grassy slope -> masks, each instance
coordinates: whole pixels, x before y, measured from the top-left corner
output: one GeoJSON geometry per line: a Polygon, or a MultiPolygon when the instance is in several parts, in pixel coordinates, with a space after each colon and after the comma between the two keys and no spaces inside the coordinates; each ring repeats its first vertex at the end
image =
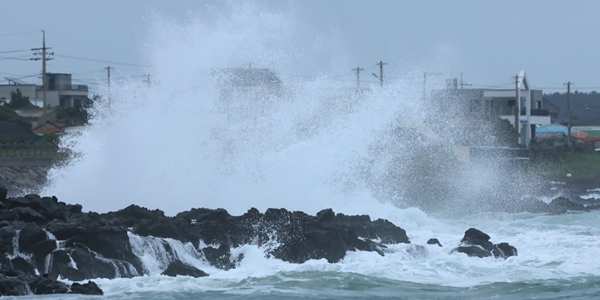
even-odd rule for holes
{"type": "Polygon", "coordinates": [[[567,153],[566,157],[557,161],[549,161],[535,162],[531,164],[530,172],[536,174],[546,176],[564,177],[567,173],[572,174],[572,179],[578,181],[595,181],[600,182],[600,153],[574,153],[567,153]]]}

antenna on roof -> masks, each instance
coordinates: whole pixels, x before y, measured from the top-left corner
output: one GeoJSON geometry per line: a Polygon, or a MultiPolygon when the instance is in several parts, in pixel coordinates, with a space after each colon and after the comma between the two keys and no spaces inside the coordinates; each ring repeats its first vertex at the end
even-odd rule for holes
{"type": "Polygon", "coordinates": [[[468,84],[463,81],[463,74],[461,71],[461,75],[460,84],[462,90],[464,87],[465,86],[472,86],[472,84],[468,84]]]}

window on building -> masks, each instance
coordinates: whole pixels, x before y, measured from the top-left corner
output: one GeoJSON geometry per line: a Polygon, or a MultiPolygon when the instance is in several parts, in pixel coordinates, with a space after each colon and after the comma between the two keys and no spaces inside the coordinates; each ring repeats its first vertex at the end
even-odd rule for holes
{"type": "Polygon", "coordinates": [[[82,103],[82,99],[80,98],[74,98],[73,101],[73,106],[76,107],[81,107],[82,103]]]}

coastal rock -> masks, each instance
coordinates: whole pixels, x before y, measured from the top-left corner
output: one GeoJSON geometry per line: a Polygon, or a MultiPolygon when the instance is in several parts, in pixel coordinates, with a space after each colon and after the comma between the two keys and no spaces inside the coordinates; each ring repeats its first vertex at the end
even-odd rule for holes
{"type": "Polygon", "coordinates": [[[19,279],[15,277],[10,277],[0,273],[0,296],[18,296],[27,295],[30,293],[29,286],[26,282],[19,279]]]}
{"type": "Polygon", "coordinates": [[[87,283],[83,284],[77,283],[73,283],[70,288],[70,293],[76,294],[95,295],[103,295],[103,291],[100,289],[96,283],[92,281],[88,281],[87,283]]]}
{"type": "Polygon", "coordinates": [[[437,238],[432,238],[427,241],[428,246],[429,245],[439,245],[437,246],[442,247],[442,245],[437,238]]]}
{"type": "Polygon", "coordinates": [[[470,228],[465,233],[461,241],[461,245],[451,251],[454,252],[464,253],[472,257],[477,257],[481,258],[486,257],[493,256],[497,258],[506,258],[517,255],[517,249],[507,243],[494,244],[489,241],[490,236],[475,228],[470,228]]]}
{"type": "Polygon", "coordinates": [[[18,296],[34,294],[35,295],[58,294],[74,293],[75,294],[102,295],[103,293],[101,289],[93,282],[89,281],[85,284],[74,283],[70,286],[63,282],[48,278],[47,276],[28,275],[16,270],[4,270],[0,272],[0,296],[18,296]]]}
{"type": "Polygon", "coordinates": [[[194,278],[210,276],[205,272],[187,264],[186,264],[179,260],[175,260],[169,264],[167,268],[160,274],[163,275],[174,277],[178,275],[196,277],[194,278]]]}
{"type": "MultiPolygon", "coordinates": [[[[75,281],[93,278],[109,278],[138,276],[147,272],[138,256],[145,242],[133,245],[129,238],[132,234],[154,242],[158,248],[153,250],[164,252],[167,262],[177,266],[177,248],[173,240],[186,244],[191,242],[191,247],[212,266],[225,270],[235,268],[244,258],[243,254],[232,255],[231,249],[250,244],[255,244],[265,250],[265,255],[293,263],[302,263],[311,259],[324,259],[332,263],[340,261],[348,251],[371,251],[383,256],[388,250],[386,244],[410,243],[405,230],[386,220],[379,219],[372,222],[369,216],[348,216],[326,209],[312,216],[302,212],[283,209],[269,209],[263,214],[253,207],[241,216],[233,216],[223,209],[195,208],[168,218],[161,210],[150,210],[133,204],[119,211],[101,214],[90,212],[83,213],[80,205],[65,204],[54,197],[41,197],[33,194],[1,201],[7,207],[0,212],[10,217],[0,222],[0,257],[4,257],[1,268],[19,268],[25,274],[39,274],[48,272],[48,279],[65,278],[75,281]]],[[[191,276],[200,276],[199,272],[191,272],[191,276]]],[[[184,274],[188,271],[178,271],[174,273],[184,274]]]]}
{"type": "Polygon", "coordinates": [[[564,197],[559,197],[552,200],[549,205],[553,208],[559,212],[580,211],[591,211],[583,205],[572,201],[568,198],[564,197]]]}

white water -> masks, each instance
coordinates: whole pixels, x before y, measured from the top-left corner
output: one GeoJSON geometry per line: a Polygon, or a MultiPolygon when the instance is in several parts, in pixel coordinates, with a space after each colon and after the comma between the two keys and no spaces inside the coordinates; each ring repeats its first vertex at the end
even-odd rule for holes
{"type": "Polygon", "coordinates": [[[410,209],[391,211],[391,220],[406,229],[414,244],[424,244],[429,237],[438,237],[445,247],[428,246],[425,255],[412,251],[405,245],[390,246],[390,251],[382,257],[373,252],[350,252],[342,262],[332,265],[323,260],[314,260],[301,264],[292,264],[264,257],[263,250],[250,244],[234,250],[234,254],[244,253],[245,257],[237,268],[227,271],[215,269],[196,261],[195,265],[210,273],[209,277],[195,279],[184,277],[172,278],[158,275],[154,272],[147,276],[130,279],[97,280],[108,295],[126,292],[155,291],[203,291],[266,292],[272,287],[261,280],[274,276],[280,281],[299,282],[306,280],[319,280],[320,276],[339,276],[343,273],[358,274],[391,280],[459,287],[469,287],[496,282],[529,282],[538,280],[571,279],[600,276],[600,263],[596,258],[599,253],[600,243],[597,238],[600,233],[600,227],[596,221],[600,213],[591,213],[553,216],[497,214],[458,220],[435,220],[418,211],[410,209]],[[493,242],[505,241],[518,247],[519,255],[505,260],[491,258],[477,259],[461,254],[450,254],[451,249],[458,245],[464,229],[475,226],[490,234],[493,242]],[[318,272],[313,279],[310,275],[301,276],[311,272],[318,272]]]}
{"type": "MultiPolygon", "coordinates": [[[[245,6],[209,20],[193,20],[183,25],[157,18],[153,20],[145,49],[156,84],[149,88],[132,81],[119,82],[111,87],[111,104],[98,109],[97,116],[83,134],[67,141],[82,157],[65,168],[51,171],[52,181],[44,194],[55,194],[63,201],[83,204],[85,210],[100,211],[116,210],[133,203],[150,208],[159,208],[170,214],[195,207],[226,208],[231,214],[240,214],[253,206],[262,211],[270,207],[283,207],[313,214],[326,207],[348,214],[368,214],[373,218],[386,218],[407,231],[413,243],[424,244],[429,237],[438,237],[445,248],[429,247],[426,255],[413,255],[401,246],[391,247],[395,252],[382,257],[375,253],[350,252],[341,264],[329,264],[323,260],[296,265],[265,258],[262,250],[250,244],[232,252],[246,254],[239,267],[233,270],[221,271],[202,264],[199,253],[173,241],[169,242],[179,257],[210,273],[206,279],[168,278],[157,275],[171,258],[164,255],[155,240],[131,236],[132,243],[144,261],[148,276],[131,279],[98,280],[108,294],[139,291],[226,290],[246,280],[250,290],[254,279],[277,275],[286,281],[288,272],[349,272],[404,281],[455,286],[472,286],[492,282],[510,282],[600,275],[597,213],[556,216],[490,214],[455,220],[436,219],[415,208],[401,209],[374,197],[359,167],[366,160],[374,160],[371,180],[385,173],[390,157],[385,153],[372,153],[372,146],[387,138],[392,124],[399,118],[417,124],[426,111],[419,99],[420,86],[411,85],[409,79],[386,82],[385,90],[373,85],[371,92],[358,99],[341,84],[323,77],[285,83],[282,97],[272,98],[257,91],[239,94],[228,107],[220,102],[219,87],[209,75],[211,70],[248,64],[274,67],[283,79],[293,78],[294,70],[306,64],[312,66],[311,55],[315,52],[330,53],[329,62],[333,65],[346,59],[337,46],[323,41],[335,40],[335,36],[316,37],[314,43],[303,47],[296,39],[307,35],[294,17],[245,6]],[[449,253],[469,227],[475,227],[489,234],[494,242],[508,242],[518,248],[519,256],[505,260],[468,258],[463,255],[449,253]]],[[[486,177],[466,177],[462,189],[469,190],[487,184],[486,177]]],[[[486,200],[465,197],[465,202],[486,200]]]]}

